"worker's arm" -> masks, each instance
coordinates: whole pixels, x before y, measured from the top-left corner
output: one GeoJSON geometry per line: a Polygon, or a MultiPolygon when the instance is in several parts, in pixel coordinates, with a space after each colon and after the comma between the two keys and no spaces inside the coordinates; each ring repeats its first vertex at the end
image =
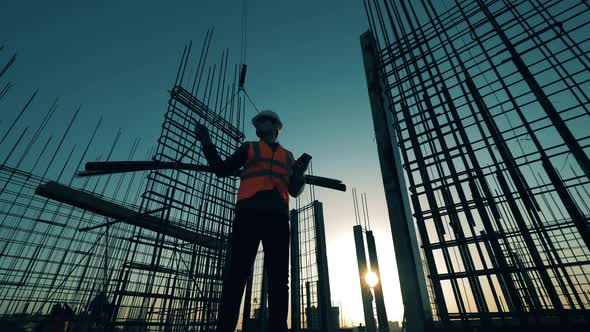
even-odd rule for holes
{"type": "Polygon", "coordinates": [[[209,165],[217,176],[218,177],[225,177],[233,175],[244,165],[247,155],[247,149],[248,145],[244,144],[241,146],[231,155],[226,160],[222,160],[214,144],[210,142],[202,143],[202,150],[209,165]]]}
{"type": "Polygon", "coordinates": [[[288,189],[289,193],[292,197],[297,197],[303,192],[305,185],[305,180],[304,175],[308,166],[299,161],[295,161],[292,167],[293,172],[290,178],[288,189]]]}
{"type": "Polygon", "coordinates": [[[218,177],[226,177],[234,174],[245,164],[247,157],[247,151],[248,145],[244,144],[241,146],[231,155],[226,160],[222,160],[215,146],[212,142],[206,128],[201,125],[197,125],[197,139],[201,141],[202,143],[201,147],[204,155],[209,165],[217,176],[218,177]]]}

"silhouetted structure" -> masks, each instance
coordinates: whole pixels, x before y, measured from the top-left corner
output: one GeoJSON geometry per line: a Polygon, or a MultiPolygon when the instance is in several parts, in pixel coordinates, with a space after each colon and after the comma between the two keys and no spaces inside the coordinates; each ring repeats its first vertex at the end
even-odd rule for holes
{"type": "MultiPolygon", "coordinates": [[[[178,225],[187,231],[209,236],[219,242],[217,248],[202,245],[177,238],[148,232],[144,229],[136,228],[129,238],[125,261],[117,273],[113,287],[118,310],[115,317],[115,325],[129,325],[128,320],[139,320],[150,326],[177,329],[189,326],[196,331],[209,331],[214,327],[221,290],[225,251],[224,243],[230,233],[233,216],[234,199],[238,183],[236,178],[218,178],[214,175],[180,170],[156,170],[148,174],[140,209],[158,216],[166,222],[178,225]]],[[[212,139],[223,158],[227,158],[245,138],[240,129],[243,111],[232,97],[237,93],[237,66],[233,70],[228,65],[228,55],[225,51],[218,66],[206,68],[205,63],[211,38],[208,33],[196,71],[190,77],[187,69],[191,55],[191,45],[186,47],[170,95],[161,133],[153,159],[157,161],[185,161],[197,164],[206,163],[194,136],[195,123],[205,124],[210,130],[212,139]]]]}
{"type": "Polygon", "coordinates": [[[366,194],[361,194],[361,206],[359,207],[357,194],[355,189],[353,189],[353,202],[356,224],[353,228],[357,262],[365,322],[367,332],[389,332],[389,327],[381,284],[381,277],[374,236],[370,228],[370,222],[366,194]],[[374,273],[377,278],[375,285],[370,285],[366,279],[369,272],[374,273]],[[377,319],[375,321],[375,316],[374,308],[376,309],[377,319]],[[367,250],[369,258],[367,261],[367,250]],[[365,226],[364,230],[361,221],[365,226]],[[367,244],[365,247],[365,239],[367,244]]]}
{"type": "Polygon", "coordinates": [[[357,261],[361,291],[363,309],[366,327],[366,332],[376,332],[376,326],[375,317],[373,309],[373,295],[370,287],[366,281],[366,276],[370,269],[367,261],[362,226],[356,224],[353,228],[357,261]]]}
{"type": "Polygon", "coordinates": [[[588,88],[590,62],[588,37],[590,4],[586,1],[497,0],[413,1],[388,1],[366,0],[365,4],[371,30],[361,36],[361,42],[376,136],[407,320],[406,329],[411,332],[439,328],[532,329],[554,327],[588,328],[590,279],[589,179],[590,173],[588,123],[590,119],[588,88]]]}
{"type": "MultiPolygon", "coordinates": [[[[111,160],[123,132],[118,132],[105,151],[99,151],[95,143],[101,124],[100,119],[82,146],[75,146],[80,140],[79,135],[73,140],[71,132],[78,124],[79,109],[75,111],[64,133],[56,138],[48,130],[58,105],[53,103],[34,127],[21,128],[21,116],[34,106],[36,91],[1,136],[0,194],[0,316],[11,317],[17,314],[40,321],[47,317],[55,303],[68,303],[79,320],[73,329],[178,330],[209,331],[215,326],[225,252],[225,242],[230,232],[237,181],[235,177],[218,179],[212,174],[179,170],[159,170],[74,179],[74,174],[88,160],[111,160]],[[34,194],[36,188],[51,194],[64,196],[58,202],[34,194]],[[82,203],[84,210],[63,203],[82,203]],[[212,241],[207,245],[197,240],[202,236],[212,241]],[[49,180],[60,182],[40,186],[49,180]]],[[[185,47],[176,77],[172,85],[160,136],[155,147],[139,158],[158,161],[182,161],[204,164],[204,158],[194,138],[194,123],[206,123],[222,156],[227,157],[243,140],[244,96],[237,95],[238,66],[229,66],[228,52],[223,52],[219,65],[207,66],[207,60],[212,34],[208,31],[197,63],[192,64],[191,45],[185,47]]],[[[135,140],[123,159],[133,160],[141,142],[135,140]]]]}
{"type": "MultiPolygon", "coordinates": [[[[308,188],[312,201],[306,204],[302,198],[297,200],[297,208],[291,210],[290,218],[291,232],[291,263],[290,276],[291,284],[290,288],[291,302],[291,331],[331,331],[335,326],[333,317],[334,311],[331,305],[324,224],[322,203],[314,199],[315,195],[312,188],[308,188]]],[[[268,331],[258,312],[267,311],[267,284],[263,266],[264,256],[263,252],[259,250],[251,275],[247,282],[243,316],[243,332],[255,332],[268,331]]]]}
{"type": "MultiPolygon", "coordinates": [[[[53,103],[35,129],[23,128],[22,118],[32,106],[37,95],[35,91],[0,136],[0,151],[3,161],[0,168],[0,315],[18,326],[47,320],[56,303],[68,304],[73,309],[75,317],[72,331],[111,330],[142,331],[210,331],[215,327],[222,284],[226,241],[231,231],[238,177],[218,178],[210,172],[199,172],[176,166],[172,169],[159,169],[76,178],[74,174],[89,160],[111,161],[119,148],[122,131],[118,131],[106,151],[97,151],[95,139],[100,134],[101,118],[89,132],[87,144],[80,148],[75,146],[81,137],[72,138],[71,131],[79,125],[79,107],[74,113],[64,133],[57,140],[47,132],[58,106],[57,101],[53,103]]],[[[145,159],[140,165],[179,162],[195,165],[206,164],[194,134],[195,123],[206,124],[222,158],[228,157],[244,140],[243,128],[246,96],[239,93],[239,85],[243,86],[245,70],[238,76],[238,66],[230,67],[228,51],[223,52],[218,65],[208,66],[207,61],[212,35],[210,30],[206,35],[197,63],[192,63],[192,43],[185,47],[170,94],[157,145],[139,158],[135,156],[141,145],[138,138],[121,160],[145,159]]],[[[306,327],[312,315],[314,329],[330,331],[330,298],[322,204],[316,200],[312,185],[321,185],[344,191],[346,186],[337,180],[305,175],[311,197],[310,203],[293,211],[296,229],[292,235],[297,248],[294,258],[297,268],[297,316],[306,327]],[[315,312],[306,316],[305,308],[316,308],[315,312]]],[[[249,281],[244,309],[244,329],[254,328],[262,332],[268,315],[266,289],[269,284],[258,262],[249,281]]],[[[120,162],[115,166],[134,170],[138,163],[120,162]]],[[[14,56],[0,72],[0,78],[14,62],[14,56]]],[[[0,99],[8,92],[8,86],[0,92],[0,99]]]]}

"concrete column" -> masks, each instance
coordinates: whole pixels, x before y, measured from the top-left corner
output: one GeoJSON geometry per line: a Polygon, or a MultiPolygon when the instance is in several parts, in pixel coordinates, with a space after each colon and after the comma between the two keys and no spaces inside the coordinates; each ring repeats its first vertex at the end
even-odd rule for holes
{"type": "Polygon", "coordinates": [[[323,204],[317,200],[313,202],[314,212],[314,217],[316,236],[316,255],[318,274],[318,304],[320,323],[320,331],[325,332],[323,331],[329,332],[333,331],[331,319],[331,298],[326,247],[325,232],[323,213],[323,204]]]}
{"type": "Polygon", "coordinates": [[[376,274],[378,278],[378,282],[373,288],[376,305],[378,325],[379,332],[389,332],[388,320],[385,307],[383,294],[381,284],[381,278],[378,261],[376,249],[375,240],[372,231],[367,231],[366,233],[367,247],[369,255],[370,264],[371,270],[376,274]]]}
{"type": "Polygon", "coordinates": [[[376,332],[373,308],[372,303],[373,297],[370,288],[366,282],[365,277],[368,270],[362,229],[360,225],[355,225],[353,229],[359,275],[363,307],[365,319],[366,332],[376,332]]]}
{"type": "Polygon", "coordinates": [[[426,282],[412,217],[397,139],[394,130],[391,111],[392,107],[386,93],[383,74],[379,66],[376,42],[370,31],[361,34],[361,45],[377,146],[390,222],[406,318],[406,332],[421,332],[427,329],[432,321],[432,312],[429,303],[426,282]]]}
{"type": "Polygon", "coordinates": [[[290,212],[290,237],[291,251],[290,255],[291,259],[291,303],[291,332],[297,332],[301,330],[300,291],[300,263],[299,258],[300,252],[298,239],[299,237],[299,226],[297,209],[290,212]]]}

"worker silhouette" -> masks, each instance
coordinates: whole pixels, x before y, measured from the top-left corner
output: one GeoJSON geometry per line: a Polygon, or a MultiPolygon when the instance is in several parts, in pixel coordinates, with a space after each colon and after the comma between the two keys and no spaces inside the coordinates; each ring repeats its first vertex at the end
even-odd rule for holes
{"type": "Polygon", "coordinates": [[[289,229],[289,196],[298,197],[303,190],[305,182],[304,177],[308,161],[300,160],[295,161],[292,154],[277,142],[278,133],[282,128],[282,123],[277,114],[269,110],[258,113],[252,120],[259,141],[246,142],[223,162],[210,138],[208,130],[202,125],[196,125],[196,138],[202,142],[202,150],[210,166],[218,177],[233,175],[242,168],[241,180],[238,192],[232,234],[227,252],[222,294],[218,318],[217,332],[232,332],[236,328],[242,296],[247,278],[251,270],[260,241],[263,245],[265,262],[269,279],[269,325],[272,332],[287,332],[288,296],[289,229]]]}

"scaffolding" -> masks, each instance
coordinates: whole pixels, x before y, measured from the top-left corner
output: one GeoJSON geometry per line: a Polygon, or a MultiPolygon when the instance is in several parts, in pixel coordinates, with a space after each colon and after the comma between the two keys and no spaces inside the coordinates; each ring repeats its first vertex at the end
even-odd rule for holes
{"type": "Polygon", "coordinates": [[[361,37],[361,41],[378,146],[409,330],[418,332],[422,327],[535,326],[589,324],[590,293],[590,229],[588,224],[590,192],[589,130],[590,42],[589,2],[585,1],[498,0],[454,1],[389,1],[365,0],[364,4],[371,29],[361,37]],[[412,239],[401,239],[404,234],[412,239]]]}

